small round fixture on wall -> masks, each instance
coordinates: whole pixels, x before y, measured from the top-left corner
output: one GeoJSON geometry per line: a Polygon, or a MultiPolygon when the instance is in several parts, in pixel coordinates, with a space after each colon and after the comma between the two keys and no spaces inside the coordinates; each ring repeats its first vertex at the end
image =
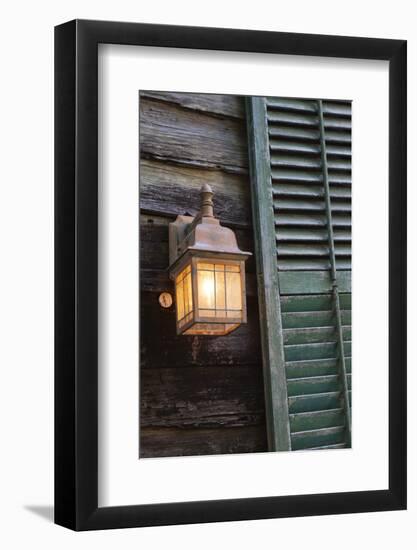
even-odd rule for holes
{"type": "Polygon", "coordinates": [[[171,294],[168,292],[162,292],[159,296],[158,300],[161,307],[166,308],[167,308],[171,307],[173,303],[173,299],[171,294]]]}

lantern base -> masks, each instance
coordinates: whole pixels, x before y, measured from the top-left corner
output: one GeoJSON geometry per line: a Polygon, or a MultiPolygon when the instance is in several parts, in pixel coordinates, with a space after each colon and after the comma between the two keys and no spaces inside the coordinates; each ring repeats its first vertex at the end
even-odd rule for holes
{"type": "Polygon", "coordinates": [[[197,322],[188,329],[181,334],[186,335],[201,335],[218,336],[222,336],[228,334],[233,331],[239,327],[241,323],[234,324],[228,323],[199,323],[197,322]]]}

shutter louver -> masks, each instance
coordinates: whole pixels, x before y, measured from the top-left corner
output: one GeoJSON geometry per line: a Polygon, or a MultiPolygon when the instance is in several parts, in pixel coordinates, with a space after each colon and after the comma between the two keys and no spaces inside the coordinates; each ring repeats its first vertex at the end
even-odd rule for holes
{"type": "MultiPolygon", "coordinates": [[[[250,98],[248,104],[252,186],[270,186],[276,247],[270,253],[275,255],[279,289],[275,304],[280,313],[279,327],[266,322],[261,330],[280,331],[283,350],[283,365],[269,365],[269,369],[285,369],[291,450],[350,446],[350,407],[346,403],[351,387],[351,296],[350,292],[351,256],[351,102],[306,100],[273,98],[250,98]],[[256,172],[260,162],[267,163],[266,177],[260,178],[256,172]]],[[[253,209],[261,209],[264,215],[268,215],[268,204],[254,204],[253,209]]],[[[255,222],[256,242],[265,236],[257,233],[255,222]]],[[[265,268],[258,263],[258,270],[265,268]]],[[[262,276],[257,282],[263,283],[262,276]]]]}

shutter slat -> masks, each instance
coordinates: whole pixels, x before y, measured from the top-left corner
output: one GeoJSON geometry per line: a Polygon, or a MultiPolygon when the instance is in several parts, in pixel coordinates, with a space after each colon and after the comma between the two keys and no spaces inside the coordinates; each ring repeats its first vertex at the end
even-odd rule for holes
{"type": "MultiPolygon", "coordinates": [[[[314,130],[302,128],[279,126],[281,127],[269,127],[269,136],[273,138],[280,138],[297,139],[312,141],[318,143],[320,135],[318,130],[314,130]]],[[[343,140],[346,142],[349,140],[343,140]]]]}
{"type": "Polygon", "coordinates": [[[301,432],[305,431],[331,427],[340,427],[344,426],[344,412],[342,408],[338,408],[336,409],[332,409],[321,411],[314,411],[302,413],[290,414],[290,424],[292,432],[301,432]]]}
{"type": "Polygon", "coordinates": [[[340,391],[335,392],[331,392],[318,394],[297,396],[291,397],[288,399],[289,405],[289,410],[290,414],[294,413],[315,411],[339,408],[340,406],[340,391]]]}
{"type": "Polygon", "coordinates": [[[322,445],[315,447],[310,447],[309,450],[327,450],[338,449],[347,448],[347,446],[345,442],[342,443],[326,445],[322,445]]]}
{"type": "MultiPolygon", "coordinates": [[[[298,295],[281,295],[281,309],[283,313],[302,312],[311,312],[327,310],[331,310],[333,306],[332,303],[332,299],[330,294],[323,294],[313,295],[317,293],[299,295],[304,293],[286,292],[286,294],[300,294],[298,295]]],[[[351,310],[351,295],[349,290],[349,293],[342,293],[340,296],[340,301],[342,310],[351,310]]],[[[282,281],[282,277],[280,277],[280,283],[285,282],[288,288],[289,281],[282,281]]],[[[315,274],[314,275],[321,278],[321,274],[315,274]]],[[[289,274],[286,274],[284,278],[288,279],[289,274]]],[[[339,281],[339,286],[341,286],[342,281],[339,281]]],[[[297,279],[299,274],[295,274],[297,279]]]]}
{"type": "Polygon", "coordinates": [[[338,157],[351,158],[351,152],[350,139],[347,145],[341,145],[327,144],[326,148],[326,152],[328,156],[333,157],[338,157]]]}
{"type": "Polygon", "coordinates": [[[329,445],[340,444],[344,443],[345,437],[345,428],[338,426],[339,427],[323,428],[323,429],[300,432],[293,433],[291,437],[292,445],[292,450],[299,450],[324,445],[328,446],[329,445]]]}
{"type": "Polygon", "coordinates": [[[276,111],[272,110],[268,112],[267,119],[270,124],[279,124],[296,126],[311,127],[316,128],[318,124],[318,119],[317,115],[311,115],[303,113],[291,113],[283,111],[276,111]]]}
{"type": "Polygon", "coordinates": [[[313,343],[336,341],[335,329],[333,325],[326,327],[315,327],[293,328],[283,330],[284,338],[284,345],[289,345],[313,343]]]}
{"type": "Polygon", "coordinates": [[[351,140],[351,134],[348,132],[341,132],[334,130],[326,130],[325,134],[326,148],[327,150],[327,145],[330,144],[349,144],[350,146],[351,140]]]}
{"type": "Polygon", "coordinates": [[[308,182],[317,183],[322,182],[322,176],[320,172],[311,171],[296,169],[292,170],[286,169],[272,168],[271,173],[273,181],[275,180],[278,181],[284,180],[285,181],[289,181],[293,180],[301,182],[308,182]]]}
{"type": "MultiPolygon", "coordinates": [[[[308,272],[302,273],[297,272],[289,273],[284,272],[279,274],[279,281],[282,294],[313,294],[330,292],[332,289],[332,283],[330,275],[327,271],[312,271],[308,272]]],[[[340,293],[351,292],[351,277],[349,272],[342,271],[337,274],[338,287],[339,286],[340,293]]]]}
{"type": "MultiPolygon", "coordinates": [[[[334,325],[334,312],[331,310],[323,311],[304,311],[298,312],[282,313],[283,329],[293,328],[297,328],[320,327],[334,325]]],[[[347,310],[342,310],[342,320],[344,325],[350,325],[351,321],[351,311],[347,310]]]]}
{"type": "Polygon", "coordinates": [[[344,103],[344,104],[326,101],[323,101],[323,113],[326,115],[334,115],[338,116],[351,117],[351,107],[350,103],[344,103]]]}
{"type": "MultiPolygon", "coordinates": [[[[318,200],[309,200],[284,198],[280,198],[274,201],[274,207],[275,211],[301,210],[308,211],[320,211],[324,212],[325,208],[324,201],[318,200]]],[[[337,200],[332,205],[332,211],[337,212],[351,212],[351,200],[337,200]]]]}
{"type": "Polygon", "coordinates": [[[289,345],[285,346],[285,355],[286,361],[304,360],[313,359],[318,359],[337,358],[337,351],[335,342],[321,342],[323,343],[318,343],[298,345],[289,345]]]}
{"type": "Polygon", "coordinates": [[[325,130],[330,129],[334,129],[351,130],[351,122],[350,118],[348,119],[337,117],[336,117],[329,116],[324,118],[324,124],[325,130]]]}
{"type": "Polygon", "coordinates": [[[314,101],[310,101],[297,99],[277,98],[267,98],[266,102],[267,104],[268,110],[278,109],[298,112],[313,113],[317,113],[317,108],[314,101]]]}
{"type": "MultiPolygon", "coordinates": [[[[273,182],[289,181],[318,183],[322,183],[323,179],[322,175],[320,172],[297,169],[290,169],[278,168],[272,167],[271,174],[273,182]]],[[[335,185],[346,185],[351,184],[351,178],[350,174],[336,172],[338,173],[329,173],[329,183],[335,185]]]]}
{"type": "Polygon", "coordinates": [[[318,393],[333,392],[340,390],[340,381],[338,375],[329,375],[327,376],[322,376],[293,379],[288,380],[287,387],[289,397],[306,394],[310,395],[318,393]]]}
{"type": "Polygon", "coordinates": [[[284,154],[272,155],[271,153],[271,166],[277,167],[302,168],[320,169],[321,163],[320,159],[313,157],[302,157],[294,155],[282,155],[284,154]]]}
{"type": "Polygon", "coordinates": [[[277,152],[296,153],[307,155],[316,155],[320,154],[320,147],[318,144],[306,142],[298,141],[291,141],[280,139],[273,139],[273,137],[270,141],[270,149],[272,154],[276,154],[277,152]]]}
{"type": "Polygon", "coordinates": [[[332,302],[331,295],[322,294],[320,295],[283,295],[286,294],[294,294],[290,292],[283,293],[281,296],[281,309],[283,313],[300,312],[315,311],[328,310],[332,309],[332,302]]]}
{"type": "MultiPolygon", "coordinates": [[[[311,376],[324,376],[334,374],[338,374],[337,358],[330,358],[328,359],[322,359],[298,361],[291,361],[286,363],[287,380],[294,378],[303,378],[311,376]]],[[[349,374],[351,373],[351,359],[346,357],[346,369],[349,374]]]]}
{"type": "MultiPolygon", "coordinates": [[[[329,245],[307,244],[290,244],[286,243],[284,244],[278,244],[277,249],[278,256],[281,258],[286,256],[295,257],[322,256],[329,256],[329,245]]],[[[335,251],[336,255],[345,256],[350,254],[351,250],[350,246],[342,243],[335,243],[335,251]]]]}
{"type": "MultiPolygon", "coordinates": [[[[307,251],[304,257],[296,258],[289,258],[281,257],[277,259],[279,269],[282,273],[286,272],[299,271],[314,270],[318,271],[330,269],[330,261],[324,257],[319,257],[309,256],[307,251]]],[[[336,265],[338,270],[351,270],[351,261],[349,257],[336,258],[336,265]]]]}
{"type": "MultiPolygon", "coordinates": [[[[308,213],[279,213],[275,215],[275,222],[276,226],[299,226],[322,227],[326,227],[326,219],[324,214],[308,213]]],[[[334,227],[351,227],[351,216],[341,214],[334,217],[333,223],[334,227]]]]}
{"type": "Polygon", "coordinates": [[[345,159],[330,159],[332,160],[328,160],[328,168],[331,170],[342,170],[351,171],[352,167],[351,160],[345,159]]]}
{"type": "MultiPolygon", "coordinates": [[[[293,181],[291,182],[282,182],[273,186],[273,193],[274,197],[289,196],[296,196],[314,198],[323,198],[323,191],[321,186],[310,184],[301,184],[293,181]]],[[[331,197],[335,199],[351,199],[351,187],[338,185],[337,187],[332,187],[330,191],[331,193],[331,197]]]]}
{"type": "MultiPolygon", "coordinates": [[[[281,227],[276,231],[276,240],[279,242],[294,242],[298,241],[311,242],[328,242],[328,238],[327,231],[322,229],[312,228],[311,229],[307,228],[281,227]]],[[[351,232],[346,229],[339,229],[335,234],[335,242],[347,242],[351,241],[351,232]]]]}

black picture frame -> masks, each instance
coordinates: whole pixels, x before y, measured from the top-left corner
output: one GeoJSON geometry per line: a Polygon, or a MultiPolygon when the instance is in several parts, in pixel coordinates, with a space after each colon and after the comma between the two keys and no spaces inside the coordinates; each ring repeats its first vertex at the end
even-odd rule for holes
{"type": "Polygon", "coordinates": [[[395,40],[240,30],[78,20],[56,26],[55,36],[55,523],[76,530],[86,530],[239,520],[395,510],[406,509],[406,144],[406,40],[395,40]],[[110,507],[98,507],[98,408],[97,306],[98,244],[98,45],[105,43],[263,53],[382,60],[389,61],[389,476],[389,488],[385,490],[269,497],[110,507]]]}

